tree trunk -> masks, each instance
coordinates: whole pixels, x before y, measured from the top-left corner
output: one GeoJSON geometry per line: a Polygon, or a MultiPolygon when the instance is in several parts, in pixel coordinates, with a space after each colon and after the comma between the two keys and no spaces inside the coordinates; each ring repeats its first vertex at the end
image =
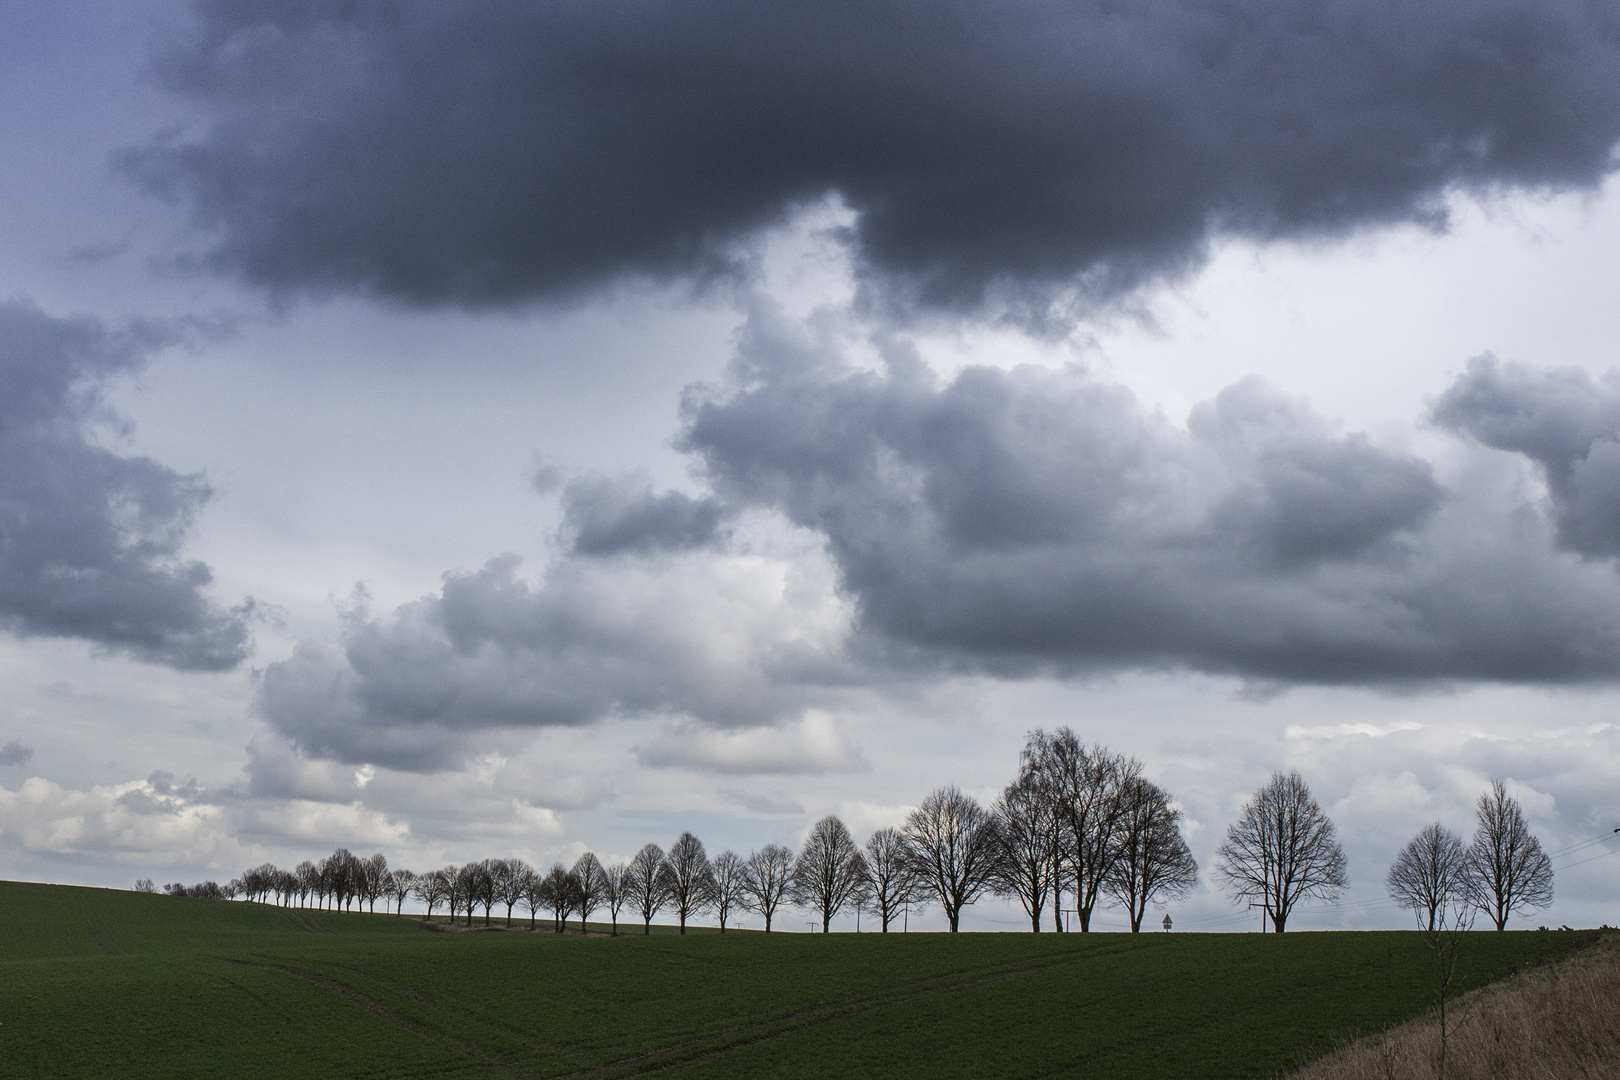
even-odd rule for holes
{"type": "Polygon", "coordinates": [[[644,936],[650,936],[650,916],[644,920],[644,936]]]}
{"type": "Polygon", "coordinates": [[[1274,932],[1279,934],[1284,933],[1287,915],[1279,910],[1275,910],[1271,913],[1274,927],[1274,932]]]}

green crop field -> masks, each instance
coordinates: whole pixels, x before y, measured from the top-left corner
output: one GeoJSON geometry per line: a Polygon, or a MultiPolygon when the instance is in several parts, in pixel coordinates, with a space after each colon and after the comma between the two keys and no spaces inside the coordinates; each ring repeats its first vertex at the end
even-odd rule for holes
{"type": "MultiPolygon", "coordinates": [[[[1351,1037],[1426,1009],[1428,953],[1413,933],[1298,933],[1281,936],[1152,934],[795,935],[707,931],[579,937],[546,933],[434,932],[408,916],[330,913],[93,889],[0,882],[0,1075],[51,1077],[551,1077],[706,1076],[729,1077],[1270,1077],[1351,1037]]],[[[1593,938],[1586,932],[1480,932],[1469,936],[1462,955],[1463,990],[1503,976],[1519,966],[1562,954],[1593,938]]]]}

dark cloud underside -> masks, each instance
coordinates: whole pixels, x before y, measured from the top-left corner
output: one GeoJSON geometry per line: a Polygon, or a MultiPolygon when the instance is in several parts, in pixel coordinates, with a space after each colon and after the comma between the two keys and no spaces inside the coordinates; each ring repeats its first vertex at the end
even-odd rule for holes
{"type": "MultiPolygon", "coordinates": [[[[763,312],[755,315],[742,346],[735,392],[689,396],[682,447],[698,456],[727,507],[770,508],[823,535],[877,656],[1013,674],[1175,666],[1278,682],[1374,683],[1448,678],[1558,682],[1620,676],[1620,583],[1611,569],[1561,553],[1539,515],[1504,513],[1487,498],[1443,489],[1427,463],[1333,431],[1301,404],[1250,378],[1195,409],[1183,429],[1145,411],[1128,391],[1075,372],[970,368],[943,382],[902,348],[891,348],[884,372],[853,371],[831,349],[763,312]]],[[[1579,521],[1602,521],[1611,551],[1620,519],[1620,484],[1608,484],[1579,521]]],[[[1593,415],[1614,410],[1613,400],[1589,387],[1575,395],[1593,415]]],[[[1601,444],[1612,447],[1617,425],[1611,416],[1601,444]]]]}
{"type": "Polygon", "coordinates": [[[211,494],[201,476],[179,474],[150,458],[117,454],[95,443],[93,428],[102,415],[98,392],[107,377],[138,366],[148,351],[169,341],[169,331],[155,326],[114,329],[88,318],[55,319],[23,300],[0,303],[0,498],[0,628],[26,636],[70,637],[181,669],[220,670],[235,667],[248,653],[249,631],[246,612],[221,610],[205,594],[212,575],[205,564],[182,557],[181,548],[194,516],[211,494]]]}
{"type": "Polygon", "coordinates": [[[788,4],[717,0],[492,0],[320,3],[303,0],[204,0],[154,63],[160,82],[193,102],[200,127],[128,152],[123,165],[149,187],[184,202],[214,238],[205,261],[276,291],[356,290],[410,303],[488,305],[565,295],[628,274],[679,276],[724,272],[741,238],[832,192],[859,213],[854,238],[870,286],[900,300],[956,308],[1039,296],[1069,282],[1099,296],[1196,265],[1215,233],[1265,238],[1332,235],[1374,223],[1441,220],[1447,191],[1590,187],[1608,170],[1620,127],[1620,17],[1613,6],[1581,0],[1212,0],[1117,4],[1100,0],[809,0],[788,4]]]}

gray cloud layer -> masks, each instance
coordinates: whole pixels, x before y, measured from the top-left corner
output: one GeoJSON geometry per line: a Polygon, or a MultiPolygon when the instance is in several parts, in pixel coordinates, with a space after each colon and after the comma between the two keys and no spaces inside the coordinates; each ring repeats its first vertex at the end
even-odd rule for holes
{"type": "Polygon", "coordinates": [[[115,329],[89,318],[55,318],[22,300],[0,303],[0,513],[0,628],[21,635],[77,638],[149,661],[189,670],[224,670],[239,664],[249,649],[249,611],[222,611],[205,593],[212,577],[206,564],[182,557],[181,549],[194,517],[211,493],[201,476],[180,474],[147,457],[119,455],[95,443],[93,427],[109,418],[98,396],[107,377],[137,367],[150,350],[172,342],[173,329],[151,325],[115,329]]]}
{"type": "Polygon", "coordinates": [[[1591,556],[1620,556],[1620,375],[1611,372],[1600,387],[1585,370],[1571,369],[1544,371],[1483,357],[1471,362],[1465,374],[1435,402],[1430,418],[1438,425],[1496,449],[1522,454],[1539,464],[1546,477],[1560,541],[1570,549],[1591,556]]]}
{"type": "Polygon", "coordinates": [[[1612,5],[1575,0],[1351,0],[1161,0],[1124,6],[1099,0],[812,0],[791,4],[601,0],[311,3],[306,0],[198,0],[191,20],[154,62],[159,82],[194,103],[201,129],[129,151],[123,166],[153,190],[185,203],[217,240],[205,260],[271,290],[357,290],[411,303],[502,304],[567,294],[626,274],[701,275],[725,271],[743,237],[832,192],[859,214],[853,238],[870,284],[911,302],[969,309],[989,297],[1016,302],[1075,281],[1100,296],[1198,264],[1210,235],[1322,236],[1389,221],[1440,222],[1446,192],[1589,187],[1609,170],[1620,129],[1620,19],[1612,5]]]}
{"type": "Polygon", "coordinates": [[[1601,472],[1620,439],[1620,392],[1579,375],[1476,362],[1434,404],[1435,422],[1542,464],[1552,479],[1545,508],[1521,464],[1477,457],[1447,486],[1426,461],[1338,431],[1302,403],[1251,377],[1194,408],[1183,426],[1147,409],[1126,389],[1073,369],[969,367],[942,379],[904,341],[881,336],[876,370],[848,362],[833,318],[794,323],[761,304],[748,321],[727,387],[689,390],[678,441],[712,486],[701,498],[657,492],[643,479],[577,481],[563,490],[565,548],[534,585],[517,578],[515,557],[446,577],[442,590],[380,619],[354,617],[340,649],[308,644],[266,672],[260,705],[267,720],[306,755],[424,770],[452,767],[520,730],[638,716],[673,720],[670,738],[639,748],[643,763],[746,773],[859,767],[834,718],[866,692],[906,688],[918,673],[971,672],[1014,677],[1164,668],[1232,675],[1256,684],[1409,685],[1456,680],[1568,684],[1620,678],[1620,577],[1602,555],[1620,548],[1620,487],[1601,472]],[[777,556],[714,528],[719,521],[787,522],[803,531],[777,556]],[[825,545],[820,557],[801,545],[808,534],[825,545]]]}
{"type": "MultiPolygon", "coordinates": [[[[1425,462],[1331,430],[1303,405],[1250,378],[1194,409],[1184,430],[1143,409],[1129,392],[1074,371],[968,369],[943,382],[900,346],[891,347],[882,372],[853,370],[832,347],[759,313],[744,340],[733,393],[689,396],[682,447],[700,458],[727,506],[775,508],[795,523],[823,534],[870,646],[888,658],[1018,674],[1170,666],[1287,682],[1353,683],[1456,678],[1543,681],[1607,679],[1620,674],[1620,580],[1608,569],[1558,551],[1543,518],[1521,504],[1502,506],[1493,492],[1446,491],[1425,462]]],[[[1620,485],[1600,490],[1582,510],[1581,523],[1620,521],[1620,485]]],[[[1574,385],[1569,396],[1594,416],[1609,408],[1606,396],[1574,385]]],[[[1578,536],[1590,548],[1610,525],[1578,536]]],[[[1451,394],[1467,396],[1477,368],[1451,394]]]]}
{"type": "Polygon", "coordinates": [[[516,557],[495,558],[478,572],[447,574],[440,592],[403,606],[386,619],[352,616],[341,650],[306,642],[287,660],[269,665],[261,687],[260,709],[267,720],[307,755],[425,770],[454,766],[478,751],[500,747],[504,731],[585,724],[610,717],[691,716],[720,727],[744,727],[788,720],[815,702],[833,700],[850,675],[841,661],[842,626],[817,636],[814,625],[827,598],[815,589],[797,601],[784,597],[781,582],[768,570],[703,557],[689,561],[604,564],[592,559],[559,559],[536,586],[518,578],[516,557]]]}

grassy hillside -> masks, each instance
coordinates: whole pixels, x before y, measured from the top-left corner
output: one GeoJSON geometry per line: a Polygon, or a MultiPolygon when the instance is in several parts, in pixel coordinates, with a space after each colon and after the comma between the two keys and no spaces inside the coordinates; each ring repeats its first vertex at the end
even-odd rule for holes
{"type": "MultiPolygon", "coordinates": [[[[1424,1010],[1427,955],[1417,935],[1405,933],[1250,935],[796,935],[747,933],[598,937],[496,932],[430,932],[409,917],[289,911],[271,906],[0,882],[0,1075],[68,1077],[520,1077],[762,1077],[1265,1077],[1308,1060],[1344,1040],[1424,1010]]],[[[1463,956],[1466,990],[1591,940],[1589,933],[1473,934],[1463,956]]]]}

